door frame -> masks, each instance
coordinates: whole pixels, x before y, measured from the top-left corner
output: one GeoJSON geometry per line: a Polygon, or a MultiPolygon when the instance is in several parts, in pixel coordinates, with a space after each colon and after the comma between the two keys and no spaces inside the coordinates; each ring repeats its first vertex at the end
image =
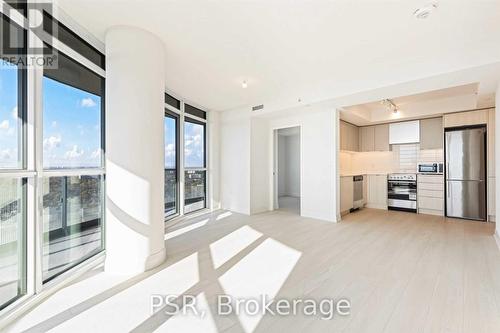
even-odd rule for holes
{"type": "Polygon", "coordinates": [[[299,215],[303,214],[302,213],[302,182],[303,178],[302,169],[303,171],[302,164],[303,157],[302,154],[302,148],[303,144],[302,139],[302,126],[299,124],[295,125],[291,125],[274,127],[271,128],[272,134],[272,147],[271,151],[272,157],[272,166],[271,173],[272,177],[271,196],[270,195],[271,200],[270,207],[271,205],[271,210],[275,210],[279,209],[279,192],[278,190],[279,186],[278,167],[279,153],[278,134],[279,130],[291,128],[298,128],[299,144],[299,184],[300,188],[299,195],[299,215]]]}

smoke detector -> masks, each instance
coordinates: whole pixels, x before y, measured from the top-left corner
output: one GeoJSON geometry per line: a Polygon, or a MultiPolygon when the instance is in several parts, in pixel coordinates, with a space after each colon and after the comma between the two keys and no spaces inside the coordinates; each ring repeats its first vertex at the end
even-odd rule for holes
{"type": "Polygon", "coordinates": [[[438,6],[437,2],[433,2],[415,10],[413,14],[415,18],[420,19],[424,19],[428,18],[431,14],[432,12],[436,10],[438,6]]]}

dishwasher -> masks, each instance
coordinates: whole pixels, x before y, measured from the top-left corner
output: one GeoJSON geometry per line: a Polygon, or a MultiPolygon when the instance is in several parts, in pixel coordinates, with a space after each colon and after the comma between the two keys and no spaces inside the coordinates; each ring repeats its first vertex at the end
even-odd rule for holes
{"type": "Polygon", "coordinates": [[[357,176],[353,176],[353,206],[352,210],[356,210],[363,207],[364,200],[363,195],[363,176],[361,175],[355,175],[357,176]]]}

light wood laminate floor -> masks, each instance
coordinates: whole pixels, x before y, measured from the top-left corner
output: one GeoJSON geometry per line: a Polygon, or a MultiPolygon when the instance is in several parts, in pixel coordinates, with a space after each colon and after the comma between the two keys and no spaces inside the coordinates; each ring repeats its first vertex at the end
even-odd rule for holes
{"type": "Polygon", "coordinates": [[[343,222],[336,224],[301,217],[287,212],[279,211],[249,216],[220,212],[177,224],[167,230],[166,241],[168,261],[160,267],[139,277],[106,285],[105,273],[98,271],[54,295],[51,302],[68,302],[64,311],[50,309],[40,310],[43,304],[17,323],[12,330],[76,332],[296,332],[500,332],[500,253],[493,236],[494,224],[471,222],[426,215],[368,209],[343,216],[343,222]],[[216,296],[224,293],[239,297],[257,297],[262,293],[278,298],[348,298],[352,304],[351,315],[327,320],[302,315],[283,317],[272,316],[216,315],[216,296]],[[170,316],[161,311],[151,315],[147,306],[150,293],[167,293],[176,290],[197,297],[200,306],[208,311],[203,319],[190,316],[170,316]],[[68,293],[74,292],[85,282],[88,289],[84,297],[68,297],[68,293]],[[89,281],[95,279],[97,288],[89,288],[89,281]]]}

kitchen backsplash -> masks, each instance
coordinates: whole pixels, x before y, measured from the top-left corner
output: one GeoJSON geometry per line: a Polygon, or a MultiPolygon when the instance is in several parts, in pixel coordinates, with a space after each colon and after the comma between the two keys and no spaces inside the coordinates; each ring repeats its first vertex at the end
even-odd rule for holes
{"type": "Polygon", "coordinates": [[[404,145],[391,145],[392,150],[387,152],[340,152],[340,174],[386,173],[416,173],[418,163],[441,162],[444,160],[443,149],[420,150],[419,144],[406,144],[404,145]]]}

